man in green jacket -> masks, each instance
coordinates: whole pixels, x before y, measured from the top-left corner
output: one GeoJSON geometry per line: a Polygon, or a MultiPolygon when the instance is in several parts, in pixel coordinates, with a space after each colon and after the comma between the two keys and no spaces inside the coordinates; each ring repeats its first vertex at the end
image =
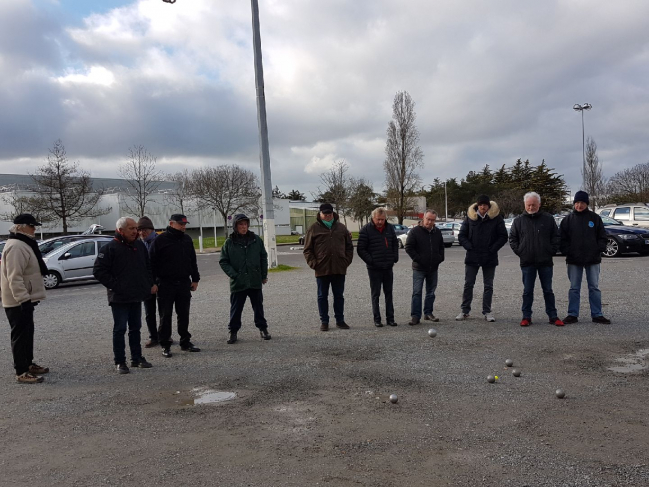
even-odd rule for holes
{"type": "Polygon", "coordinates": [[[320,212],[315,223],[311,225],[306,234],[303,253],[307,263],[315,272],[318,291],[318,305],[321,323],[320,331],[329,331],[328,296],[331,287],[334,299],[333,307],[337,327],[341,329],[350,329],[344,320],[344,290],[346,270],[352,261],[354,252],[350,233],[340,221],[331,204],[323,203],[320,207],[320,212]]]}
{"type": "Polygon", "coordinates": [[[233,217],[233,232],[227,239],[221,250],[220,265],[223,270],[230,278],[231,303],[229,329],[230,334],[227,344],[234,344],[237,340],[237,334],[241,326],[241,315],[247,298],[249,297],[253,309],[255,326],[260,330],[261,339],[270,340],[271,336],[268,332],[268,325],[264,316],[263,303],[262,285],[267,283],[268,265],[267,253],[263,242],[259,237],[249,230],[250,221],[245,214],[238,214],[233,217]]]}

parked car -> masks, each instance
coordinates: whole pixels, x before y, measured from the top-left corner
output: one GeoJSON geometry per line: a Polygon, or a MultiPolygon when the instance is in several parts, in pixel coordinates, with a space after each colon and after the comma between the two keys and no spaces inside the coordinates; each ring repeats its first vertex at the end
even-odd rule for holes
{"type": "Polygon", "coordinates": [[[603,217],[610,217],[621,222],[621,224],[629,226],[636,226],[649,228],[649,206],[643,203],[627,203],[629,204],[617,205],[607,205],[596,212],[603,217]]]}
{"type": "Polygon", "coordinates": [[[38,244],[40,250],[42,255],[44,256],[53,251],[72,242],[84,239],[86,240],[89,239],[97,238],[97,235],[89,235],[78,234],[74,235],[68,235],[55,237],[44,240],[38,244]]]}
{"type": "Polygon", "coordinates": [[[405,234],[409,231],[409,228],[407,226],[399,224],[393,224],[393,226],[395,230],[396,235],[399,236],[405,234]]]}
{"type": "Polygon", "coordinates": [[[88,280],[94,279],[93,274],[93,268],[96,257],[99,251],[107,244],[114,239],[110,237],[100,237],[94,236],[94,238],[77,240],[63,245],[53,250],[43,257],[43,259],[48,268],[48,273],[43,278],[44,284],[46,289],[54,289],[64,282],[88,280]]]}
{"type": "Polygon", "coordinates": [[[405,233],[397,236],[398,242],[398,247],[400,248],[404,248],[405,246],[406,241],[407,237],[407,233],[405,233]]]}
{"type": "MultiPolygon", "coordinates": [[[[649,255],[649,229],[626,226],[614,219],[603,215],[600,215],[604,224],[607,235],[607,245],[606,249],[602,254],[603,257],[616,257],[622,254],[629,253],[639,253],[642,255],[649,255]]],[[[559,215],[555,217],[555,221],[559,226],[565,215],[559,215]]]]}
{"type": "Polygon", "coordinates": [[[451,230],[453,237],[453,243],[459,244],[459,233],[461,228],[462,222],[448,222],[446,223],[442,223],[436,226],[441,229],[447,229],[451,230]]]}
{"type": "MultiPolygon", "coordinates": [[[[441,231],[443,237],[444,247],[451,247],[455,240],[452,230],[438,226],[441,231]]],[[[402,234],[397,237],[398,243],[399,248],[404,248],[406,242],[407,236],[407,232],[406,234],[402,234]]]]}
{"type": "Polygon", "coordinates": [[[510,218],[504,219],[505,226],[508,234],[509,235],[513,223],[516,217],[512,217],[514,218],[510,218]]]}

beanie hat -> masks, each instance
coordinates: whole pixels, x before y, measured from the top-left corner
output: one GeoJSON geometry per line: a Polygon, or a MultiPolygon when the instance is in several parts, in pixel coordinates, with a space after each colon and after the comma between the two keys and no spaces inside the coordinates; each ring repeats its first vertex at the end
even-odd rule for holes
{"type": "Polygon", "coordinates": [[[582,202],[586,203],[588,206],[589,202],[589,194],[584,191],[577,191],[575,194],[573,203],[582,202]]]}
{"type": "Polygon", "coordinates": [[[490,206],[490,198],[486,195],[482,195],[478,197],[477,201],[477,205],[486,204],[490,206]]]}
{"type": "Polygon", "coordinates": [[[154,230],[155,228],[153,224],[151,219],[145,216],[142,216],[138,221],[137,226],[137,230],[148,229],[154,230]]]}
{"type": "Polygon", "coordinates": [[[247,221],[249,225],[250,223],[250,219],[244,214],[236,214],[232,219],[232,225],[234,230],[236,231],[237,229],[237,224],[241,221],[247,221]]]}

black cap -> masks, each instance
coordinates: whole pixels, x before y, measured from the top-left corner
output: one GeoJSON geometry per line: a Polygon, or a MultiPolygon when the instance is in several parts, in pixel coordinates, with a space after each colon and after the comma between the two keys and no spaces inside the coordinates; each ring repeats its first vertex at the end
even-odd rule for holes
{"type": "Polygon", "coordinates": [[[327,203],[324,203],[320,205],[320,212],[321,212],[325,214],[333,213],[333,207],[331,204],[327,203]]]}
{"type": "Polygon", "coordinates": [[[189,223],[186,216],[182,214],[172,214],[169,221],[173,221],[179,223],[189,223]]]}
{"type": "Polygon", "coordinates": [[[573,203],[582,202],[586,203],[588,206],[589,202],[589,195],[587,192],[583,191],[577,191],[575,194],[573,203]]]}
{"type": "Polygon", "coordinates": [[[14,218],[13,223],[16,224],[25,224],[35,226],[40,226],[43,224],[36,220],[34,216],[28,213],[23,213],[14,218]]]}
{"type": "Polygon", "coordinates": [[[490,203],[490,198],[486,195],[482,195],[478,197],[477,202],[478,205],[485,204],[491,206],[490,203]]]}
{"type": "Polygon", "coordinates": [[[244,214],[237,214],[232,217],[233,224],[233,229],[237,230],[236,229],[237,225],[240,221],[247,221],[249,225],[250,223],[250,219],[244,214]]]}

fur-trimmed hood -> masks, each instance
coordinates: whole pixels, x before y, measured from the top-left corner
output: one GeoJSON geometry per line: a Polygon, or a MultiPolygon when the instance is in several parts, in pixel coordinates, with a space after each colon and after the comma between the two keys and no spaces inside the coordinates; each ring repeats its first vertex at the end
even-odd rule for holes
{"type": "MultiPolygon", "coordinates": [[[[490,200],[490,207],[486,215],[491,219],[493,219],[499,215],[500,211],[498,206],[496,202],[490,200]]],[[[479,218],[477,211],[478,204],[472,204],[467,211],[467,217],[475,222],[479,218]]]]}

